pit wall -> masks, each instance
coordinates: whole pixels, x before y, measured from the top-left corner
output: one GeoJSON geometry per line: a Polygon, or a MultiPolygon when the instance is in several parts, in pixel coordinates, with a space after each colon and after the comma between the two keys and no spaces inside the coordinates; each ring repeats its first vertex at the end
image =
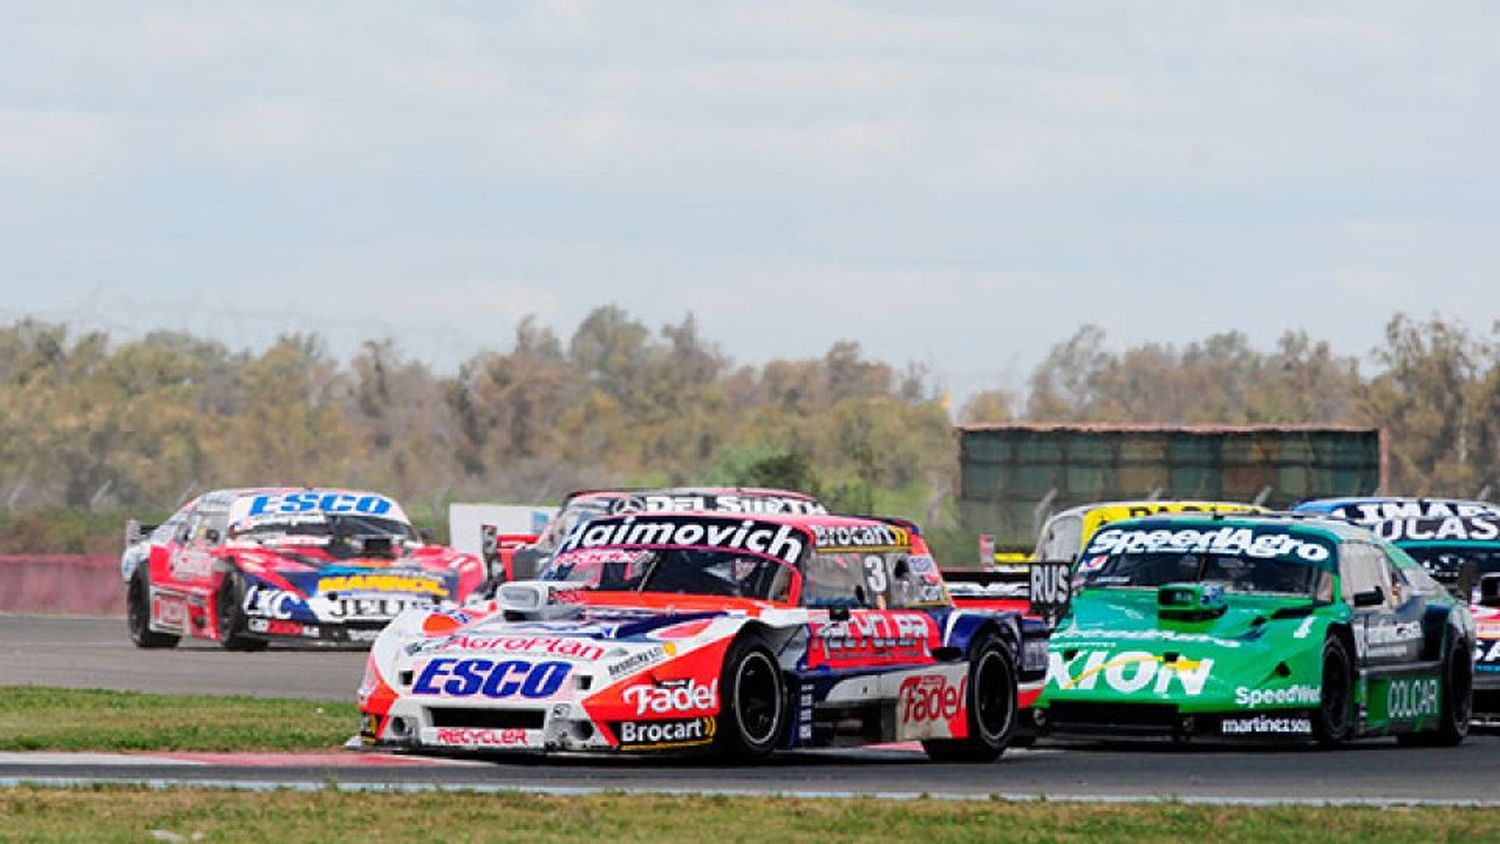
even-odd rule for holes
{"type": "Polygon", "coordinates": [[[66,614],[124,616],[125,584],[121,578],[118,557],[96,557],[80,555],[0,555],[0,612],[31,614],[66,614]]]}

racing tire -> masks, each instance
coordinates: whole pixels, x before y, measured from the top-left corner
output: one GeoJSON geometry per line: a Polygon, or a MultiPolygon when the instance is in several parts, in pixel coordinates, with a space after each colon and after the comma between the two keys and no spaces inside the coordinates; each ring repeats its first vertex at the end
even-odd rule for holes
{"type": "Polygon", "coordinates": [[[1460,643],[1455,642],[1450,648],[1444,663],[1441,703],[1438,718],[1438,727],[1434,731],[1398,735],[1398,743],[1408,746],[1455,746],[1463,742],[1468,735],[1472,711],[1473,671],[1472,658],[1460,643]]]}
{"type": "Polygon", "coordinates": [[[143,562],[138,566],[127,587],[127,628],[132,642],[139,648],[148,649],[171,648],[179,645],[180,635],[153,631],[150,627],[150,610],[149,583],[143,562]]]}
{"type": "Polygon", "coordinates": [[[1353,730],[1353,703],[1354,671],[1347,649],[1342,639],[1331,636],[1325,640],[1322,655],[1322,673],[1320,703],[1312,718],[1313,735],[1317,744],[1329,747],[1339,745],[1349,738],[1353,730]]]}
{"type": "Polygon", "coordinates": [[[965,704],[967,713],[968,737],[960,739],[934,739],[922,741],[922,746],[930,759],[943,762],[991,762],[1002,754],[1010,742],[1017,718],[1018,680],[1013,658],[1001,639],[990,634],[972,645],[965,704]]]}
{"type": "Polygon", "coordinates": [[[234,651],[263,651],[269,644],[267,640],[249,635],[247,631],[247,618],[243,606],[245,593],[244,576],[238,569],[231,569],[225,576],[215,596],[216,626],[220,644],[224,649],[234,651]]]}
{"type": "Polygon", "coordinates": [[[721,679],[721,703],[714,748],[718,757],[733,762],[754,762],[767,758],[780,743],[788,722],[788,707],[785,680],[775,656],[758,636],[748,635],[736,639],[726,653],[721,679]]]}

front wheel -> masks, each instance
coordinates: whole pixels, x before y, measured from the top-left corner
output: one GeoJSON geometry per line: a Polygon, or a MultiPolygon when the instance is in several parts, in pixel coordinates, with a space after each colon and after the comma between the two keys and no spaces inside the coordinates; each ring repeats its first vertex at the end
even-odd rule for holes
{"type": "Polygon", "coordinates": [[[266,640],[249,635],[247,631],[247,617],[243,605],[246,592],[243,575],[237,568],[226,573],[215,598],[216,626],[220,645],[227,650],[242,651],[256,651],[265,649],[268,644],[266,640]]]}
{"type": "Polygon", "coordinates": [[[932,739],[921,743],[932,760],[976,762],[992,761],[1002,754],[1009,742],[1016,718],[1018,685],[1014,662],[1009,651],[998,637],[989,636],[972,648],[966,699],[968,737],[961,739],[932,739]]]}
{"type": "Polygon", "coordinates": [[[721,677],[721,706],[715,748],[719,755],[732,761],[758,761],[770,755],[776,747],[786,727],[787,713],[785,686],[780,667],[770,649],[757,636],[742,636],[733,643],[727,652],[721,677]]]}
{"type": "Polygon", "coordinates": [[[149,581],[145,569],[146,563],[142,561],[129,581],[127,592],[127,626],[131,640],[137,647],[145,649],[169,648],[177,646],[181,636],[152,630],[150,626],[151,615],[149,581]]]}
{"type": "Polygon", "coordinates": [[[1334,747],[1348,739],[1352,731],[1353,691],[1353,668],[1347,650],[1342,640],[1331,635],[1324,643],[1321,695],[1319,709],[1314,713],[1313,724],[1314,739],[1320,744],[1334,747]]]}
{"type": "Polygon", "coordinates": [[[1460,641],[1456,640],[1450,647],[1444,666],[1444,673],[1437,727],[1435,731],[1400,735],[1398,740],[1401,744],[1415,746],[1455,746],[1463,742],[1468,734],[1472,710],[1473,666],[1469,648],[1465,649],[1460,641]]]}

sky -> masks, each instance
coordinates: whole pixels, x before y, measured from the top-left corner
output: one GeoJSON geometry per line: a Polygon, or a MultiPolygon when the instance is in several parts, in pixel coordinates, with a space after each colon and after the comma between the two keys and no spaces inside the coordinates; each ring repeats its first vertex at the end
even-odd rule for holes
{"type": "Polygon", "coordinates": [[[701,332],[740,362],[821,355],[835,340],[856,339],[871,358],[925,364],[954,393],[1018,386],[1050,346],[1092,321],[1119,347],[1240,330],[1265,349],[1285,330],[1304,329],[1342,353],[1367,356],[1393,313],[1443,314],[1485,331],[1500,314],[1500,4],[1489,2],[763,2],[380,2],[0,2],[0,322],[31,316],[128,337],[165,327],[259,348],[284,331],[318,331],[341,356],[368,338],[393,336],[405,352],[447,372],[481,349],[507,350],[517,321],[530,313],[565,337],[591,308],[614,302],[654,329],[695,313],[701,332]]]}

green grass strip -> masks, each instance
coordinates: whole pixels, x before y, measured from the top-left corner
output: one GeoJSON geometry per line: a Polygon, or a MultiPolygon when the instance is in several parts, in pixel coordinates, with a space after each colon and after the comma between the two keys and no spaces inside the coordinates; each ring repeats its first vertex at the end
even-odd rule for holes
{"type": "Polygon", "coordinates": [[[67,689],[41,686],[0,686],[0,750],[122,751],[127,750],[186,751],[294,751],[325,750],[338,746],[357,730],[357,710],[353,703],[253,698],[245,696],[163,695],[116,691],[67,689]]]}
{"type": "Polygon", "coordinates": [[[118,841],[162,840],[363,841],[702,841],[792,842],[885,841],[922,842],[989,841],[1064,842],[1105,840],[1168,841],[1342,842],[1494,840],[1494,810],[1451,808],[1261,808],[1150,804],[1096,805],[1040,802],[694,797],[620,795],[544,796],[525,794],[292,792],[255,793],[192,789],[153,791],[131,787],[58,789],[28,788],[0,790],[0,839],[118,841]]]}

